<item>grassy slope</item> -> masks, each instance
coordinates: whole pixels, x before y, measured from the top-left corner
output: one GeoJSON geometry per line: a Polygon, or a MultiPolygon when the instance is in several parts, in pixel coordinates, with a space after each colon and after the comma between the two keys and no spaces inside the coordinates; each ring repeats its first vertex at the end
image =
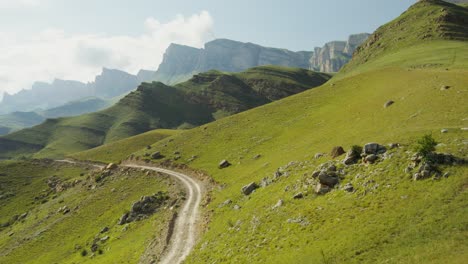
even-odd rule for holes
{"type": "Polygon", "coordinates": [[[30,150],[22,151],[22,154],[38,157],[59,157],[65,154],[82,151],[158,128],[176,128],[180,126],[200,125],[211,121],[217,118],[236,113],[303,90],[311,88],[311,84],[319,85],[327,81],[330,76],[303,70],[264,66],[248,72],[233,75],[222,73],[210,73],[208,78],[203,74],[195,76],[193,80],[176,87],[170,87],[160,83],[143,83],[136,91],[132,92],[111,108],[98,112],[70,118],[49,119],[42,124],[30,129],[25,129],[9,135],[0,139],[0,156],[12,157],[18,152],[13,143],[16,142],[26,148],[30,145],[30,150]],[[42,150],[37,152],[38,145],[42,150]],[[249,85],[246,80],[253,82],[249,85]],[[9,146],[4,145],[9,142],[9,146]],[[289,78],[298,78],[293,80],[289,78]]]}
{"type": "MultiPolygon", "coordinates": [[[[180,151],[184,162],[194,154],[199,157],[188,165],[207,171],[223,188],[215,192],[210,209],[213,213],[210,228],[188,260],[189,263],[266,263],[463,263],[468,257],[467,233],[468,229],[467,195],[468,177],[467,167],[453,166],[444,169],[452,174],[447,180],[414,182],[402,171],[407,167],[412,143],[422,135],[431,131],[437,140],[446,144],[437,151],[446,151],[467,159],[466,132],[459,129],[467,126],[468,42],[423,39],[413,42],[414,47],[384,50],[365,64],[354,63],[329,84],[183,133],[157,143],[153,147],[172,159],[174,151],[180,151]],[[316,152],[329,152],[333,146],[341,145],[347,148],[355,144],[361,145],[374,141],[382,143],[399,142],[406,146],[394,152],[393,158],[370,167],[352,166],[342,183],[353,182],[358,192],[349,194],[336,190],[325,196],[315,196],[310,186],[303,188],[303,182],[317,166],[331,158],[312,159],[316,152]],[[240,190],[243,185],[269,177],[281,166],[285,166],[291,161],[299,161],[302,165],[290,169],[290,175],[248,197],[241,196],[240,190]],[[227,159],[234,165],[222,171],[216,167],[221,159],[227,159]],[[308,220],[308,225],[288,223],[287,219],[300,217],[308,220]],[[309,194],[302,200],[293,200],[292,196],[300,190],[309,194]],[[270,209],[280,198],[285,200],[285,206],[275,210],[270,209]],[[227,199],[232,199],[233,205],[218,208],[227,199]],[[382,106],[390,99],[396,103],[387,109],[382,106]],[[450,131],[445,135],[438,132],[444,127],[450,131]],[[234,204],[241,205],[241,210],[231,210],[234,204]],[[259,160],[252,159],[257,153],[263,155],[259,160]],[[441,87],[448,85],[450,89],[441,92],[441,87]],[[371,188],[379,183],[378,189],[371,188]],[[371,185],[364,185],[372,179],[371,185]]],[[[447,8],[445,3],[434,1],[427,7],[427,1],[420,4],[411,10],[421,15],[447,8]]]]}
{"type": "Polygon", "coordinates": [[[180,133],[182,131],[174,130],[154,130],[142,134],[121,140],[114,142],[92,149],[70,155],[70,157],[80,160],[89,160],[103,162],[107,163],[114,162],[118,162],[128,157],[128,153],[132,153],[167,137],[180,133]]]}
{"type": "Polygon", "coordinates": [[[0,228],[0,263],[88,263],[92,262],[107,263],[136,263],[140,258],[151,241],[158,238],[159,230],[165,229],[171,214],[168,210],[162,210],[146,220],[129,224],[126,232],[117,223],[119,218],[123,213],[131,208],[132,203],[138,200],[142,195],[151,195],[158,191],[167,191],[173,194],[178,191],[168,178],[154,175],[145,176],[143,172],[134,172],[127,175],[118,175],[112,176],[92,190],[82,184],[86,179],[88,171],[83,168],[69,165],[58,165],[29,162],[1,162],[0,191],[14,192],[16,196],[0,200],[0,224],[8,221],[13,215],[28,212],[28,216],[24,220],[6,228],[0,228]],[[80,184],[56,195],[55,199],[52,194],[47,197],[43,203],[39,200],[34,203],[34,198],[42,193],[37,191],[48,189],[46,182],[53,174],[65,181],[82,180],[80,184]],[[104,254],[91,257],[90,245],[97,234],[99,237],[110,236],[110,240],[100,246],[104,254]],[[70,213],[65,215],[57,212],[59,208],[66,205],[71,209],[70,213]],[[106,226],[110,227],[110,231],[104,234],[99,234],[100,230],[106,226]],[[88,256],[82,258],[81,253],[84,248],[88,251],[88,256]],[[79,175],[85,173],[84,177],[79,175]]]}
{"type": "MultiPolygon", "coordinates": [[[[8,133],[14,131],[21,129],[25,127],[28,127],[36,125],[44,121],[46,119],[34,112],[15,112],[8,114],[4,115],[0,115],[0,126],[5,127],[9,128],[9,129],[8,133]]],[[[0,133],[1,136],[3,134],[1,133],[0,133]]]]}

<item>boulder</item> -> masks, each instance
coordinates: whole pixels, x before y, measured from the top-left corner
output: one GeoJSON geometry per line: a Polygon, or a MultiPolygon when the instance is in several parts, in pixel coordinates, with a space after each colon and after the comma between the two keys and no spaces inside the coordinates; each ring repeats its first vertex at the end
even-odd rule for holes
{"type": "Polygon", "coordinates": [[[109,227],[105,226],[107,227],[102,228],[100,232],[102,234],[103,233],[107,233],[105,232],[109,231],[109,227]]]}
{"type": "Polygon", "coordinates": [[[247,185],[246,185],[241,189],[241,193],[245,195],[250,195],[252,192],[258,188],[258,185],[254,182],[252,182],[247,185]]]}
{"type": "Polygon", "coordinates": [[[336,173],[331,172],[321,171],[319,174],[318,178],[320,183],[327,186],[332,187],[334,187],[339,181],[339,179],[336,173]]]}
{"type": "Polygon", "coordinates": [[[441,129],[441,133],[448,133],[448,129],[441,129]]]}
{"type": "Polygon", "coordinates": [[[351,165],[357,163],[359,161],[360,157],[360,153],[359,153],[354,149],[350,149],[346,154],[346,155],[343,161],[343,164],[347,165],[351,165]]]}
{"type": "Polygon", "coordinates": [[[129,213],[126,213],[124,214],[120,217],[118,224],[120,225],[123,225],[127,223],[127,219],[129,215],[129,213]]]}
{"type": "Polygon", "coordinates": [[[394,101],[390,100],[388,101],[384,104],[384,108],[387,108],[395,103],[394,101]]]}
{"type": "Polygon", "coordinates": [[[158,151],[154,152],[152,155],[151,153],[151,158],[154,159],[161,159],[165,157],[158,151]]]}
{"type": "Polygon", "coordinates": [[[274,209],[278,208],[282,206],[283,206],[284,202],[281,198],[279,201],[278,199],[278,202],[271,208],[274,209]]]}
{"type": "Polygon", "coordinates": [[[363,154],[365,155],[376,154],[374,155],[381,154],[382,154],[386,152],[387,151],[386,147],[381,145],[377,143],[369,143],[365,145],[363,149],[363,154]]]}
{"type": "Polygon", "coordinates": [[[377,162],[378,156],[374,154],[369,154],[371,155],[367,155],[364,159],[365,162],[369,163],[373,164],[371,163],[374,163],[376,160],[377,162]]]}
{"type": "Polygon", "coordinates": [[[107,242],[105,241],[109,240],[110,237],[109,236],[105,236],[99,240],[102,242],[107,242]]]}
{"type": "Polygon", "coordinates": [[[298,192],[300,193],[296,193],[293,197],[293,199],[302,199],[304,196],[302,192],[298,192]]]}
{"type": "Polygon", "coordinates": [[[230,164],[227,160],[223,160],[219,163],[218,168],[221,169],[226,168],[230,166],[231,166],[231,162],[230,164]]]}
{"type": "Polygon", "coordinates": [[[352,184],[350,183],[348,183],[341,189],[347,192],[353,192],[354,190],[354,188],[352,184]]]}
{"type": "Polygon", "coordinates": [[[344,149],[340,146],[337,146],[333,148],[330,154],[331,157],[334,158],[335,158],[344,154],[345,154],[345,153],[344,149]]]}
{"type": "Polygon", "coordinates": [[[331,191],[331,188],[329,186],[321,184],[320,182],[319,184],[317,184],[315,188],[315,192],[318,194],[325,194],[331,191]]]}

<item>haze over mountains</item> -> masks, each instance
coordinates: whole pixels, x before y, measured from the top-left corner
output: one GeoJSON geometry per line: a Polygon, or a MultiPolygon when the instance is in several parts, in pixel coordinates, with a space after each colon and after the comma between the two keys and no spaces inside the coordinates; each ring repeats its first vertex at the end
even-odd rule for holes
{"type": "Polygon", "coordinates": [[[43,122],[46,118],[72,116],[97,111],[109,106],[116,102],[118,98],[135,89],[141,82],[160,81],[167,84],[175,84],[190,79],[193,75],[213,69],[229,72],[238,72],[261,65],[274,65],[301,68],[324,72],[336,72],[348,62],[357,46],[367,39],[369,34],[364,33],[349,36],[348,41],[335,41],[328,43],[322,48],[317,48],[313,51],[305,51],[295,52],[284,49],[263,47],[252,43],[245,43],[224,39],[219,39],[206,43],[204,50],[176,44],[171,44],[166,51],[163,61],[156,72],[148,70],[140,70],[136,76],[119,70],[103,68],[102,73],[96,77],[94,82],[86,83],[69,80],[56,80],[51,83],[36,82],[31,89],[23,90],[16,94],[12,95],[5,93],[0,104],[0,120],[4,120],[1,124],[0,135],[8,133],[43,122]]]}

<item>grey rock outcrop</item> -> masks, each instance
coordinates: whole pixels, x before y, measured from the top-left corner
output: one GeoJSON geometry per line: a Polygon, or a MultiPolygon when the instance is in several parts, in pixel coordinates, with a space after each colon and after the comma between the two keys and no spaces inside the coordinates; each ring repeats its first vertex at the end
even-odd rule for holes
{"type": "Polygon", "coordinates": [[[325,44],[322,48],[318,47],[314,49],[314,53],[310,60],[310,69],[323,72],[337,72],[347,63],[351,60],[353,54],[357,47],[363,43],[371,35],[366,33],[356,34],[350,36],[347,41],[333,41],[325,44]]]}

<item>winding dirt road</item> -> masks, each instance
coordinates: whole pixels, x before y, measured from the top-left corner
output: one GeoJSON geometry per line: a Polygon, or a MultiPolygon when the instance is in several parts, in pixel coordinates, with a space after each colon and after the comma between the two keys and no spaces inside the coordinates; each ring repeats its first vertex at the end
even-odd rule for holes
{"type": "Polygon", "coordinates": [[[186,201],[182,209],[179,213],[176,222],[173,234],[167,251],[163,256],[160,262],[162,264],[177,264],[182,262],[188,255],[194,246],[195,245],[196,229],[196,225],[199,218],[199,208],[202,196],[202,189],[199,183],[194,180],[190,177],[181,173],[161,168],[150,166],[145,166],[134,164],[126,164],[121,166],[133,168],[137,168],[156,171],[169,175],[178,179],[184,186],[187,190],[187,194],[186,201]]]}
{"type": "MultiPolygon", "coordinates": [[[[186,258],[194,246],[196,241],[196,226],[199,219],[199,208],[202,197],[202,189],[199,183],[187,175],[177,172],[153,166],[146,166],[129,163],[120,165],[123,167],[135,168],[155,171],[163,173],[173,177],[180,181],[183,184],[187,191],[186,201],[183,207],[179,213],[174,228],[173,233],[166,251],[162,257],[160,263],[163,264],[179,264],[186,258]]],[[[102,169],[104,166],[69,160],[55,160],[58,162],[73,164],[79,164],[90,165],[102,169]]]]}

